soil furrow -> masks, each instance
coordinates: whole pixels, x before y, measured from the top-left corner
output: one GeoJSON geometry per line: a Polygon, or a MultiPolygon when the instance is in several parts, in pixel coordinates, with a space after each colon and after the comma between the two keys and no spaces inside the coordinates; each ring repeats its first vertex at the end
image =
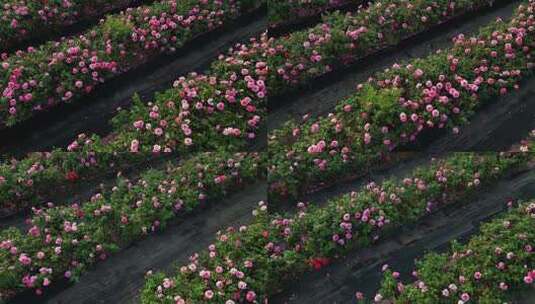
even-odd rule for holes
{"type": "Polygon", "coordinates": [[[351,1],[345,4],[324,10],[315,14],[290,20],[286,22],[279,24],[269,26],[269,31],[270,37],[279,37],[287,34],[291,32],[298,31],[306,28],[311,27],[318,23],[322,21],[322,15],[335,11],[339,11],[344,13],[348,12],[357,11],[359,7],[368,5],[368,2],[369,1],[359,0],[357,1],[351,1]]]}

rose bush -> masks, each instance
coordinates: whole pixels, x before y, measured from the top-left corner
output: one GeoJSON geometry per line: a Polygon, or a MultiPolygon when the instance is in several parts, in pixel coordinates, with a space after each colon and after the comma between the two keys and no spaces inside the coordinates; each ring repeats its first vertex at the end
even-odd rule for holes
{"type": "Polygon", "coordinates": [[[302,122],[290,121],[283,127],[272,132],[269,136],[269,151],[272,162],[269,173],[271,198],[276,199],[287,196],[295,197],[315,185],[343,177],[348,172],[363,171],[369,166],[403,144],[409,146],[424,132],[447,128],[459,133],[459,127],[467,122],[482,105],[519,88],[519,81],[530,75],[533,68],[533,49],[535,26],[534,15],[535,1],[529,1],[519,6],[510,22],[498,21],[482,29],[476,37],[466,37],[462,34],[453,39],[453,47],[421,59],[416,59],[404,64],[395,64],[389,69],[370,78],[368,82],[359,85],[355,94],[339,102],[333,112],[325,116],[306,119],[302,122]]]}
{"type": "Polygon", "coordinates": [[[258,180],[265,175],[265,157],[257,153],[241,153],[210,152],[197,155],[176,165],[169,164],[166,170],[147,170],[135,182],[119,176],[117,183],[110,191],[94,194],[89,202],[67,206],[35,208],[27,233],[14,228],[0,231],[0,300],[8,299],[27,289],[33,290],[39,295],[52,284],[65,278],[74,280],[93,264],[142,237],[152,232],[164,229],[167,224],[178,215],[190,212],[204,202],[220,198],[258,180]]]}
{"type": "MultiPolygon", "coordinates": [[[[161,13],[165,15],[170,12],[183,10],[193,3],[183,3],[178,9],[172,5],[162,9],[160,3],[154,4],[148,12],[144,7],[126,11],[126,16],[120,15],[108,19],[99,26],[78,38],[59,43],[51,43],[37,50],[32,48],[27,52],[19,52],[12,57],[4,56],[3,66],[6,71],[5,83],[0,85],[3,92],[3,120],[6,125],[12,125],[31,116],[34,112],[64,102],[68,102],[86,94],[99,83],[130,68],[133,61],[140,63],[157,52],[172,51],[196,34],[203,33],[225,20],[236,16],[238,8],[251,9],[252,3],[242,1],[227,9],[221,8],[218,14],[211,15],[215,20],[194,14],[210,11],[201,9],[189,11],[195,15],[186,24],[176,23],[174,19],[185,17],[175,13],[174,18],[163,17],[164,24],[143,21],[147,14],[161,13]],[[44,62],[50,63],[44,76],[34,75],[45,67],[44,62]],[[177,39],[179,31],[186,31],[187,35],[177,39]],[[82,48],[78,44],[86,46],[87,52],[82,48]],[[43,61],[30,60],[36,57],[43,61]]],[[[288,37],[269,41],[269,66],[273,68],[269,78],[270,95],[274,96],[295,85],[333,69],[338,61],[347,63],[383,48],[397,44],[401,40],[460,15],[490,5],[492,1],[463,1],[454,4],[447,1],[426,1],[411,5],[399,0],[384,0],[370,7],[349,15],[331,14],[326,18],[325,23],[310,30],[295,33],[288,37]]]]}
{"type": "Polygon", "coordinates": [[[413,273],[416,282],[404,284],[399,278],[399,273],[388,269],[384,276],[381,289],[374,297],[375,303],[505,303],[510,300],[512,292],[532,288],[535,277],[535,203],[532,201],[523,203],[496,219],[482,225],[480,233],[472,237],[468,243],[464,245],[454,242],[450,251],[442,254],[430,253],[417,262],[416,269],[413,273]]]}
{"type": "Polygon", "coordinates": [[[128,9],[118,14],[110,15],[98,25],[78,36],[47,43],[37,48],[30,47],[26,52],[20,51],[10,55],[3,54],[0,65],[2,76],[0,80],[0,125],[12,126],[33,116],[35,113],[62,103],[74,102],[94,90],[96,86],[149,60],[162,53],[173,52],[194,38],[220,27],[225,23],[261,5],[263,1],[241,0],[218,1],[192,0],[183,1],[169,0],[162,0],[151,5],[128,9]]]}
{"type": "Polygon", "coordinates": [[[254,140],[266,112],[267,88],[265,81],[268,70],[267,64],[261,57],[250,60],[254,52],[259,51],[257,45],[261,45],[263,39],[251,38],[250,44],[238,44],[230,52],[214,62],[211,69],[204,74],[192,73],[175,81],[173,88],[156,95],[155,100],[146,104],[137,99],[131,108],[123,110],[113,119],[115,131],[111,135],[112,139],[105,148],[109,151],[187,152],[194,150],[216,150],[221,149],[239,151],[244,149],[254,140]]]}
{"type": "Polygon", "coordinates": [[[84,21],[93,20],[102,16],[108,12],[117,9],[123,9],[139,3],[139,0],[118,0],[120,1],[107,0],[87,1],[83,0],[51,1],[6,0],[1,3],[2,10],[0,10],[0,53],[14,46],[38,37],[52,33],[59,33],[68,26],[84,21]]]}
{"type": "Polygon", "coordinates": [[[370,245],[387,231],[404,224],[413,222],[443,205],[458,202],[468,203],[470,196],[479,191],[483,185],[488,185],[520,166],[524,166],[532,156],[528,153],[455,153],[442,160],[433,160],[431,164],[417,169],[408,177],[402,180],[389,179],[381,184],[371,183],[360,190],[329,201],[325,207],[318,208],[300,203],[297,215],[286,217],[267,213],[267,207],[264,203],[253,213],[257,216],[252,224],[219,232],[215,241],[203,252],[191,256],[188,264],[179,268],[177,274],[149,273],[141,297],[143,303],[245,303],[262,302],[303,271],[321,268],[353,247],[370,245]]]}

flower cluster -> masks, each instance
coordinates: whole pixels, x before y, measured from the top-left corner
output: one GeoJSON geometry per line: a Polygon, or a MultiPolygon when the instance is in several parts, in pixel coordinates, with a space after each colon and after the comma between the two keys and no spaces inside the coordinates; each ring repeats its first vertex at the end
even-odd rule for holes
{"type": "Polygon", "coordinates": [[[232,227],[218,233],[215,241],[204,252],[192,254],[188,264],[178,268],[176,275],[169,276],[163,273],[149,273],[141,297],[143,303],[202,303],[206,302],[227,303],[247,303],[262,302],[280,288],[290,279],[307,270],[321,268],[354,246],[371,244],[378,239],[384,229],[415,221],[434,209],[465,198],[519,166],[527,163],[529,157],[522,153],[503,154],[493,153],[480,154],[472,153],[456,153],[442,160],[433,160],[430,165],[419,168],[410,176],[400,181],[392,179],[380,184],[371,183],[359,191],[332,200],[323,208],[308,207],[303,203],[299,204],[297,214],[287,217],[268,213],[266,204],[261,203],[259,208],[253,212],[256,220],[248,226],[232,227]]]}
{"type": "Polygon", "coordinates": [[[214,150],[223,149],[229,151],[243,150],[256,136],[266,112],[268,66],[265,59],[267,55],[263,48],[268,35],[265,33],[258,38],[250,38],[249,43],[236,45],[212,63],[210,70],[203,74],[192,73],[175,81],[172,89],[157,94],[154,101],[144,104],[139,98],[134,98],[134,104],[130,109],[121,111],[113,120],[115,128],[110,141],[103,149],[107,151],[152,152],[183,152],[214,150]]]}
{"type": "Polygon", "coordinates": [[[237,17],[259,5],[250,0],[236,1],[189,1],[161,0],[151,5],[128,9],[118,14],[108,16],[98,25],[75,37],[66,38],[55,42],[51,41],[37,48],[29,47],[27,51],[19,51],[10,55],[4,54],[1,59],[0,66],[3,75],[7,75],[0,82],[0,125],[12,126],[33,116],[37,112],[61,104],[75,101],[91,92],[100,84],[126,71],[136,67],[164,52],[172,52],[198,36],[220,27],[227,21],[237,17]]]}
{"type": "Polygon", "coordinates": [[[75,203],[69,206],[34,208],[34,215],[29,222],[31,226],[25,234],[14,228],[0,232],[0,299],[8,298],[28,289],[34,290],[37,294],[42,294],[47,287],[63,278],[74,279],[87,269],[89,265],[105,259],[112,253],[149,233],[162,229],[177,215],[190,212],[204,202],[221,197],[257,180],[264,175],[264,157],[256,153],[226,153],[215,152],[200,154],[177,164],[169,164],[166,170],[147,170],[135,182],[121,176],[114,187],[109,190],[94,194],[90,200],[82,204],[75,203]]]}
{"type": "Polygon", "coordinates": [[[116,130],[112,146],[121,151],[181,152],[195,150],[214,150],[223,147],[227,150],[239,150],[244,148],[247,142],[254,140],[266,111],[267,90],[266,77],[268,71],[264,53],[257,54],[265,38],[265,34],[258,38],[251,38],[249,44],[239,44],[230,50],[228,55],[223,55],[212,63],[212,68],[204,74],[192,73],[175,81],[173,88],[157,95],[154,101],[147,104],[135,99],[133,107],[118,114],[114,120],[116,130]]]}
{"type": "Polygon", "coordinates": [[[449,128],[459,133],[459,126],[467,122],[484,102],[488,102],[519,87],[519,81],[531,73],[533,66],[531,52],[535,29],[533,14],[535,2],[530,1],[519,6],[510,22],[497,21],[481,30],[478,36],[468,38],[461,34],[453,40],[453,47],[423,59],[416,59],[404,64],[396,64],[359,85],[355,94],[337,103],[335,111],[325,116],[306,120],[301,123],[290,121],[283,128],[273,131],[269,136],[270,157],[273,161],[270,171],[271,191],[275,196],[287,193],[294,196],[319,183],[343,176],[343,172],[352,172],[356,169],[364,170],[373,163],[379,161],[400,145],[410,145],[419,138],[422,133],[438,129],[449,128]]]}
{"type": "Polygon", "coordinates": [[[535,241],[535,202],[522,203],[497,219],[483,225],[480,232],[465,245],[454,242],[450,252],[442,254],[430,253],[417,262],[416,270],[412,271],[417,281],[405,284],[399,279],[399,273],[388,270],[385,274],[381,289],[374,297],[375,302],[416,303],[434,302],[453,303],[501,303],[510,299],[511,291],[522,289],[533,284],[535,257],[534,251],[535,241]]]}

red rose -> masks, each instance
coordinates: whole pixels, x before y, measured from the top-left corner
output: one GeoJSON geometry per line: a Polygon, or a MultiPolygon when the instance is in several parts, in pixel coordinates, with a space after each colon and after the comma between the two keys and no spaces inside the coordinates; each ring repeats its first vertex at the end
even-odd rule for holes
{"type": "Polygon", "coordinates": [[[66,175],[66,179],[72,182],[73,182],[79,179],[79,175],[74,171],[68,171],[66,175]]]}
{"type": "Polygon", "coordinates": [[[309,260],[309,264],[315,269],[318,270],[328,265],[330,261],[328,258],[324,258],[318,257],[320,258],[314,258],[309,260]]]}

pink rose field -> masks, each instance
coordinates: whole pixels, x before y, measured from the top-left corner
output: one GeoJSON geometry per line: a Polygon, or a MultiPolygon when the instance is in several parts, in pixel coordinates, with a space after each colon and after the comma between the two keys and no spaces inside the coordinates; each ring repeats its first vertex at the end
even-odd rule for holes
{"type": "Polygon", "coordinates": [[[535,8],[533,0],[0,0],[0,304],[92,304],[96,303],[163,304],[535,304],[535,8]]]}

